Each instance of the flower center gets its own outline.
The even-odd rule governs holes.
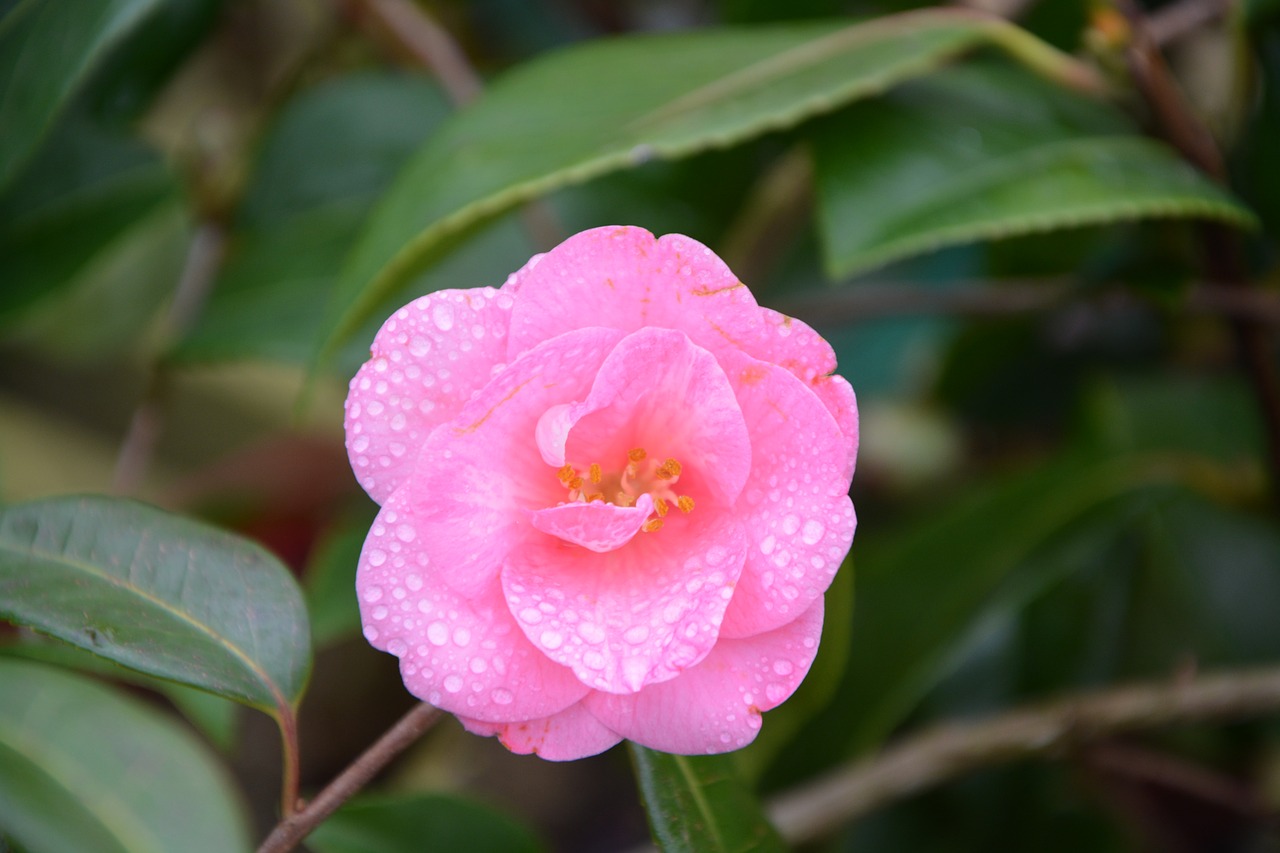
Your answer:
[[[567,489],[569,502],[583,502],[600,501],[624,507],[634,506],[640,496],[647,493],[653,498],[654,512],[641,528],[642,532],[655,532],[663,526],[663,520],[673,505],[686,514],[694,510],[694,502],[691,496],[677,494],[674,488],[680,478],[682,466],[675,458],[667,458],[660,461],[650,457],[644,448],[637,447],[627,452],[625,465],[618,469],[606,469],[599,463],[593,463],[581,470],[568,463],[558,470],[559,481]]]

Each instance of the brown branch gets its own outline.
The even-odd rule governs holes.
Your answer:
[[[259,847],[258,853],[285,853],[297,845],[326,818],[361,789],[396,756],[415,742],[437,722],[443,712],[422,702],[414,707],[305,806],[280,822]]]
[[[1202,722],[1234,720],[1280,713],[1280,668],[1227,673],[1188,681],[1127,686],[1076,696],[1034,708],[1016,710],[980,721],[946,724],[908,738],[875,755],[838,770],[770,801],[767,811],[784,838],[793,845],[811,841],[881,807],[979,769],[1032,758],[1052,758],[1101,739],[1156,728]]]

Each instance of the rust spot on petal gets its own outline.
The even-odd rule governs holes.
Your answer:
[[[492,407],[479,419],[470,425],[464,428],[455,429],[456,435],[462,435],[476,431],[487,421],[498,408],[509,401],[526,386],[533,380],[531,379],[522,383],[513,389],[501,400]]]
[[[724,292],[732,290],[746,286],[740,281],[733,284],[717,288],[712,288],[705,286],[700,287],[691,291],[692,295],[699,296],[712,296]]]
[[[753,365],[746,368],[740,373],[740,381],[744,384],[751,385],[759,382],[767,376],[768,372],[766,368],[762,366]]]

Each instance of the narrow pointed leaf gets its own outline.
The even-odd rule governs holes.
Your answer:
[[[297,706],[311,664],[308,625],[302,596],[289,571],[261,547],[221,530],[129,500],[87,496],[19,504],[0,512],[0,615],[142,672],[197,687],[279,715]]]
[[[764,815],[759,802],[738,773],[733,756],[727,755],[701,756],[671,755],[629,743],[634,768],[654,839],[664,853],[765,853],[787,849]]]
[[[816,127],[813,134],[821,229],[829,275],[840,278],[904,257],[955,244],[1086,225],[1146,218],[1209,218],[1247,227],[1255,221],[1250,211],[1160,143],[1139,136],[1133,125],[1114,109],[1060,89],[1012,65],[973,64],[909,84],[879,100],[858,105]]]
[[[1040,57],[1053,51],[1017,29],[988,17],[954,9],[920,11],[853,25],[825,23],[602,40],[535,60],[496,81],[479,101],[447,123],[414,157],[376,211],[345,266],[335,294],[326,353],[338,346],[379,302],[398,290],[481,224],[540,194],[659,158],[674,159],[733,144],[794,125],[927,72],[968,49],[983,42],[1015,43]]]
[[[62,0],[27,0],[17,3],[0,21],[0,129],[0,188],[7,184],[43,140],[53,122],[111,50],[139,25],[161,4],[161,0],[103,0],[91,3]]]
[[[224,771],[191,734],[160,713],[89,679],[27,661],[0,659],[0,829],[24,848],[33,851],[73,850],[82,853],[233,853],[250,849],[244,813]]]

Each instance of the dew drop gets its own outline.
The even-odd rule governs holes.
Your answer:
[[[396,532],[397,538],[406,543],[411,542],[416,538],[416,532],[413,526],[408,524],[402,524],[397,527]]]
[[[383,565],[386,560],[386,553],[379,549],[375,549],[369,552],[369,562],[371,566],[376,567]]]
[[[443,331],[448,331],[454,326],[454,311],[452,306],[442,301],[437,301],[432,308],[432,318],[437,328]]]
[[[782,526],[783,532],[788,536],[793,535],[800,529],[800,520],[795,514],[789,514],[783,519]]]
[[[463,688],[463,679],[456,674],[451,674],[444,679],[443,685],[446,691],[453,693],[457,693]]]
[[[364,589],[362,596],[367,603],[375,603],[381,599],[383,595],[383,591],[381,587],[377,586],[370,586]]]
[[[409,574],[405,579],[406,586],[412,591],[417,591],[421,589],[423,585],[423,581],[420,575],[414,574]]]
[[[805,521],[802,532],[802,539],[805,544],[812,545],[816,544],[822,537],[825,532],[825,528],[821,521],[814,519]]]
[[[628,629],[624,634],[624,638],[628,643],[637,644],[644,642],[649,636],[649,628],[644,625],[637,625]]]
[[[427,630],[427,638],[433,645],[442,646],[448,642],[448,628],[444,623],[436,621],[432,623]]]
[[[553,650],[557,649],[563,644],[563,638],[561,634],[555,631],[548,630],[543,632],[540,639],[543,646],[548,649]]]
[[[497,688],[491,692],[491,698],[494,703],[500,705],[509,705],[513,700],[513,695],[510,691],[503,688]]]
[[[778,659],[773,664],[773,671],[780,676],[788,676],[793,670],[793,665],[790,661]]]
[[[470,631],[464,627],[457,627],[453,633],[453,640],[456,645],[460,647],[466,647],[471,642],[472,636]]]
[[[784,686],[776,683],[770,683],[766,688],[765,692],[768,700],[772,703],[779,703],[786,697],[787,692]]]

